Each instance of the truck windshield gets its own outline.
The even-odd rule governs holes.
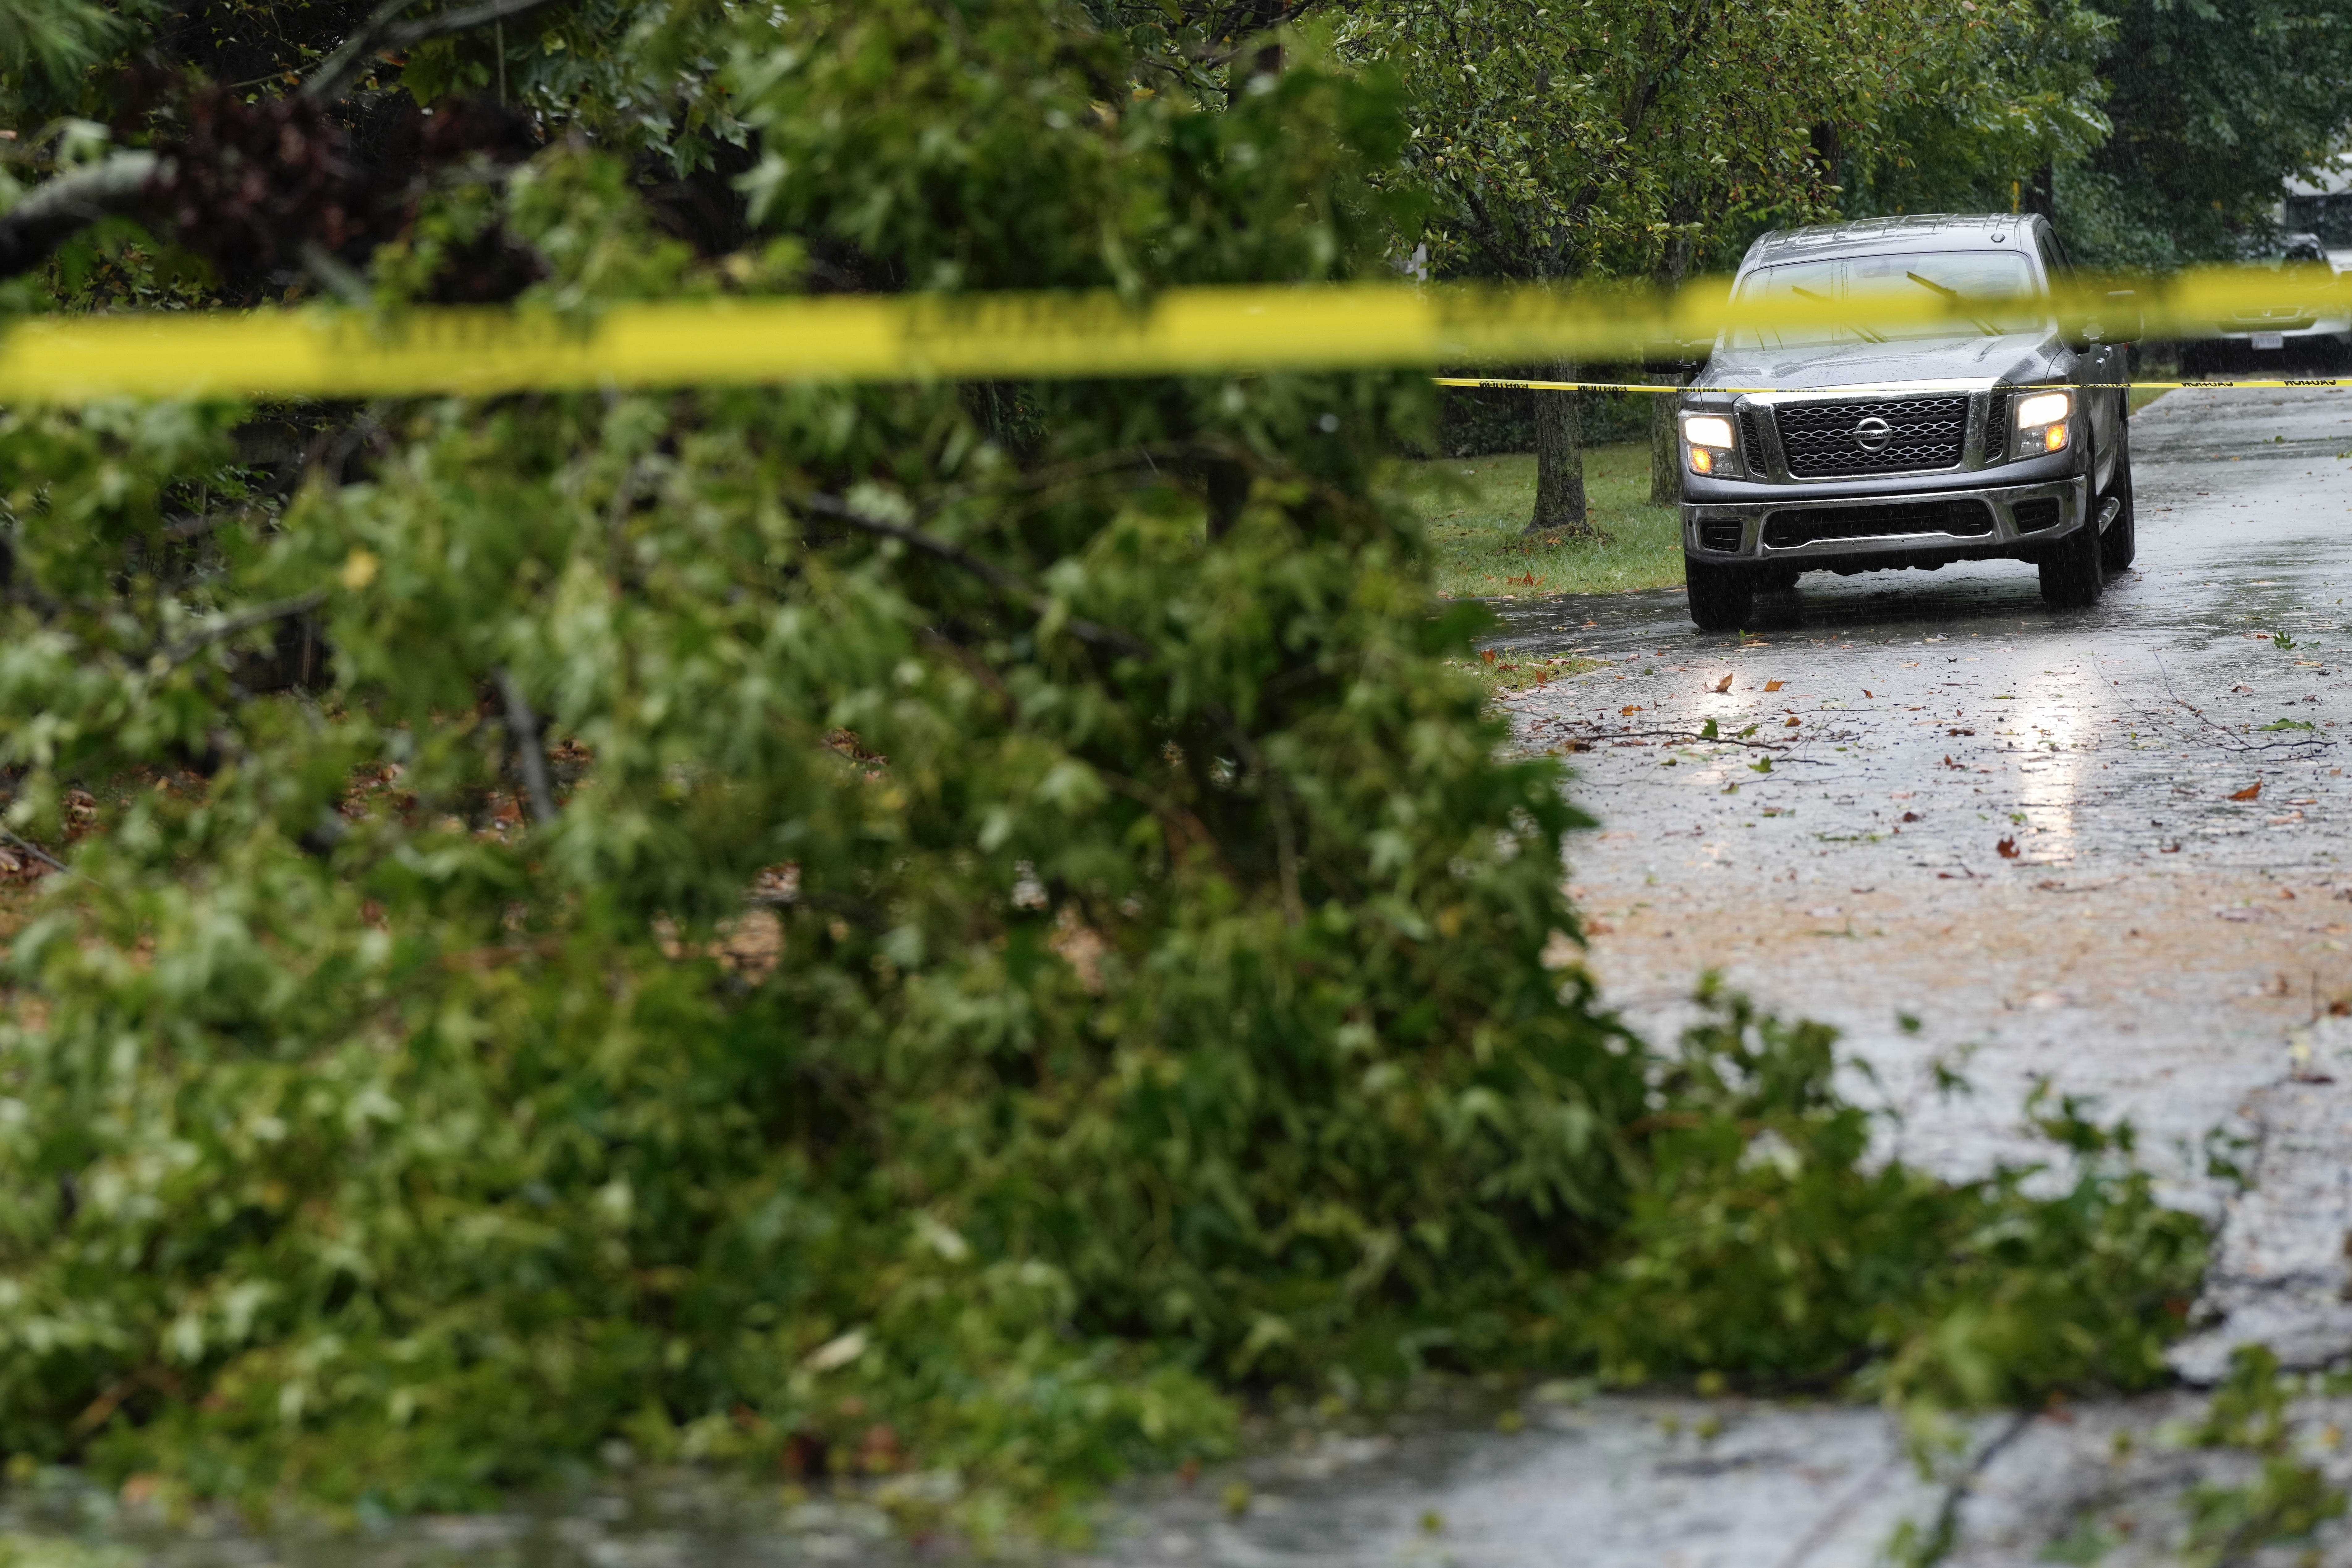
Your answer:
[[[2016,252],[1982,250],[1822,258],[1760,268],[1740,283],[1738,302],[1752,305],[1841,303],[1853,306],[1849,324],[1814,324],[1736,332],[1730,336],[1735,346],[1769,347],[1947,337],[1972,331],[1989,335],[2041,330],[2049,315],[2027,258]],[[1874,318],[1873,301],[1902,302],[1920,292],[1937,297],[1962,313],[1963,324],[1895,322]]]

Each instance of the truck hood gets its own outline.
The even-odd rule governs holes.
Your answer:
[[[1859,342],[1776,347],[1719,347],[1690,386],[1693,391],[1728,387],[1807,390],[1923,382],[2026,383],[2059,375],[2069,353],[2054,332],[1906,340],[1885,343]]]

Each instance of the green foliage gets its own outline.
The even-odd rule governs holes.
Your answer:
[[[2262,1345],[2242,1345],[2233,1352],[2229,1374],[2216,1393],[2192,1439],[2202,1447],[2244,1448],[2260,1458],[2260,1469],[2251,1481],[2233,1487],[2207,1482],[2191,1489],[2188,1500],[2189,1526],[2185,1560],[2200,1567],[2241,1562],[2265,1543],[2306,1538],[2319,1524],[2345,1514],[2348,1503],[2344,1490],[2329,1484],[2316,1465],[2299,1459],[2292,1450],[2287,1408],[2298,1379],[2283,1376],[2274,1354]]]
[[[1563,1326],[1622,1380],[1714,1370],[1743,1373],[1771,1384],[1820,1386],[1853,1376],[1895,1402],[1924,1409],[1989,1406],[2055,1387],[2143,1388],[2165,1376],[2160,1352],[2183,1316],[2204,1262],[2204,1232],[2198,1221],[2156,1204],[2146,1175],[2129,1164],[2129,1130],[2102,1131],[2072,1101],[2035,1111],[2042,1134],[2073,1155],[2073,1181],[2054,1198],[2029,1196],[2043,1168],[2007,1166],[1973,1184],[1944,1184],[1898,1163],[1869,1160],[1871,1117],[1835,1091],[1832,1033],[1820,1026],[1758,1017],[1738,998],[1685,1035],[1681,1060],[1664,1081],[1645,1173],[1586,1309]]]
[[[113,8],[82,0],[0,0],[0,121],[11,127],[35,128],[52,116],[69,111],[81,101],[83,83],[93,67],[134,41],[137,23],[147,18],[148,7]]]
[[[731,32],[725,8],[706,0],[572,0],[490,29],[478,28],[423,44],[405,60],[399,83],[423,104],[448,96],[497,96],[541,113],[555,125],[577,126],[610,147],[647,155],[664,177],[740,171],[750,136],[718,79]]]
[[[2089,161],[2088,173],[2111,184],[2115,231],[2097,237],[2093,259],[2158,265],[2231,258],[2235,235],[2266,228],[2286,176],[2318,164],[2340,147],[2352,118],[2340,86],[2352,64],[2352,6],[2340,0],[2257,0],[2227,7],[2158,0],[2115,0],[2116,25],[2102,73],[2111,86],[2107,107],[2117,129]]]
[[[231,513],[193,550],[166,538],[167,498],[228,457],[229,409],[12,413],[0,436],[25,583],[0,667],[0,746],[27,773],[13,822],[47,833],[68,781],[137,780],[12,955],[35,1005],[10,1026],[0,1443],[179,1474],[200,1489],[443,1506],[562,1467],[616,1432],[653,1453],[940,1465],[1015,1496],[1226,1443],[1231,1415],[1201,1379],[1295,1373],[1309,1346],[1571,1261],[1612,1206],[1621,1128],[1643,1097],[1639,1054],[1540,955],[1574,921],[1557,885],[1559,837],[1576,824],[1549,762],[1503,762],[1476,684],[1443,666],[1472,622],[1431,602],[1414,522],[1367,496],[1389,423],[1426,418],[1428,393],[1402,377],[1040,389],[1041,449],[1006,451],[952,386],[387,406],[370,477],[308,487],[280,521]],[[971,31],[917,6],[870,6],[745,39],[730,70],[768,143],[760,199],[809,247],[930,283],[1329,276],[1356,254],[1353,132],[1384,114],[1375,89],[1305,68],[1229,115],[1147,102],[1108,121],[1090,110],[1118,59],[1049,8],[1002,9]],[[549,260],[548,303],[691,288],[682,250],[653,244],[611,160],[559,149],[512,184],[506,220]],[[337,683],[324,704],[244,689],[271,633],[235,616],[320,595]],[[494,695],[509,678],[585,760],[555,822],[509,829],[524,736]],[[908,553],[857,520],[914,524],[942,549]]]
[[[1854,216],[1903,212],[2017,210],[2047,202],[2052,193],[2038,187],[2061,165],[2070,182],[2059,196],[2070,243],[2091,238],[2099,257],[2107,258],[2080,219],[2080,164],[2111,134],[2099,65],[2115,39],[2112,18],[2080,0],[2048,3],[1982,5],[1961,15],[1954,48],[1925,61],[1927,75],[1867,138],[1855,138],[1848,159],[1845,210]]]
[[[1961,81],[1988,59],[1996,26],[2030,36],[2034,8],[2022,0],[1980,7],[1817,0],[1762,8],[1647,2],[1556,6],[1541,0],[1462,8],[1433,0],[1385,0],[1350,8],[1338,33],[1349,58],[1387,62],[1405,82],[1413,125],[1404,177],[1434,192],[1433,257],[1450,271],[1475,276],[1571,277],[1597,270],[1635,275],[1729,263],[1757,226],[1833,216],[1843,143],[1881,141],[1885,118]]]
[[[0,1568],[133,1568],[136,1557],[122,1548],[87,1545],[67,1539],[0,1531]]]

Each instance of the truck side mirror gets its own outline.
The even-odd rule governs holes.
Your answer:
[[[2135,291],[2123,289],[2087,298],[2063,321],[2063,335],[2071,346],[2080,350],[2097,344],[2128,344],[2139,342],[2145,337],[2145,321]]]

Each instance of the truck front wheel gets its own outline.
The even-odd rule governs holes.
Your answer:
[[[1685,556],[1685,577],[1690,615],[1695,626],[1705,631],[1739,630],[1751,619],[1754,583],[1748,572]]]
[[[2119,502],[2118,515],[2102,535],[2103,563],[2108,572],[2120,572],[2131,566],[2136,556],[2136,522],[2128,447],[2118,458],[2116,471],[2111,479],[2107,497]]]
[[[2101,536],[2095,515],[2084,518],[2074,532],[2057,542],[2039,563],[2041,595],[2049,605],[2058,608],[2078,608],[2091,606],[2098,602],[2105,584]]]

